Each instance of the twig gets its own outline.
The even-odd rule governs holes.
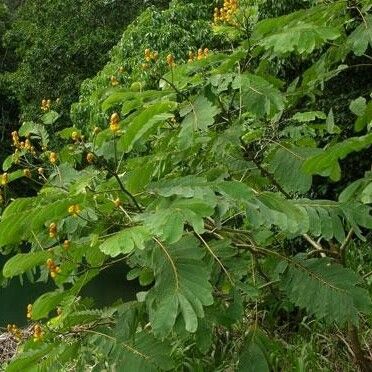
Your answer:
[[[343,265],[345,265],[345,262],[347,249],[346,249],[348,244],[350,241],[354,232],[353,228],[351,228],[348,233],[344,241],[341,245],[339,249],[341,257],[341,262],[342,260]]]
[[[134,196],[125,188],[117,173],[109,169],[107,169],[112,176],[116,179],[122,192],[126,194],[134,204],[140,213],[143,209],[142,208],[138,203]]]
[[[303,234],[304,239],[308,241],[316,250],[320,252],[321,257],[326,257],[326,254],[323,252],[325,251],[321,245],[316,242],[307,234]]]
[[[221,267],[222,269],[225,273],[228,279],[233,286],[234,284],[234,282],[229,273],[218,257],[215,254],[208,244],[203,238],[201,235],[196,232],[195,233],[210,253],[212,256],[218,263]]]

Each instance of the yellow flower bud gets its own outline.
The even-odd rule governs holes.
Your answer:
[[[88,153],[86,156],[86,159],[89,164],[93,163],[94,161],[94,155],[92,153]]]
[[[23,175],[26,177],[31,178],[32,176],[31,171],[27,168],[23,170]]]
[[[53,163],[53,165],[57,163],[58,157],[58,156],[55,152],[51,152],[49,156],[49,160],[52,165]]]

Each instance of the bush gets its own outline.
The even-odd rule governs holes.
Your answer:
[[[25,122],[13,137],[14,154],[6,160],[0,180],[4,210],[0,224],[0,249],[14,255],[5,263],[2,273],[7,280],[21,275],[56,284],[56,289],[41,295],[24,310],[32,323],[32,337],[10,324],[7,335],[23,342],[19,352],[7,368],[7,372],[38,369],[46,372],[56,363],[68,369],[84,370],[88,368],[139,371],[197,370],[278,371],[294,368],[301,370],[353,370],[370,371],[369,357],[363,346],[370,343],[372,305],[370,288],[372,273],[369,258],[372,224],[372,176],[369,163],[359,163],[356,171],[344,168],[354,153],[367,157],[372,145],[370,79],[350,95],[348,82],[360,80],[360,69],[369,69],[372,44],[368,26],[372,24],[371,3],[366,1],[355,15],[345,2],[326,2],[279,17],[258,21],[257,4],[229,1],[223,10],[216,10],[213,29],[224,44],[226,35],[234,37],[231,50],[201,50],[190,62],[182,62],[186,51],[156,59],[152,49],[135,55],[152,63],[154,74],[144,75],[134,62],[125,83],[104,80],[91,91],[92,111],[101,113],[107,119],[91,131],[73,126],[59,130],[57,113],[46,105],[40,122]],[[131,269],[121,284],[134,279],[142,288],[132,300],[112,294],[112,305],[102,308],[81,294],[82,288],[104,271],[118,266]],[[17,178],[42,187],[34,197],[11,199],[7,189]],[[338,183],[338,190],[318,199],[319,178],[326,185]],[[336,89],[344,98],[324,99]],[[132,75],[145,78],[132,86]],[[352,129],[339,120],[346,117]],[[169,12],[164,13],[169,25]]]

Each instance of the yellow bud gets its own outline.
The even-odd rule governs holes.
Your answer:
[[[5,185],[8,184],[9,180],[9,177],[7,173],[6,172],[2,174],[1,179],[1,185]]]
[[[31,178],[32,176],[31,171],[27,168],[23,170],[23,175],[26,177]]]
[[[115,132],[119,131],[120,127],[118,123],[110,123],[110,129],[113,133],[117,133]]]
[[[116,112],[115,112],[111,115],[110,119],[110,123],[113,124],[118,124],[120,121],[120,117],[118,113]]]
[[[71,137],[74,141],[78,141],[80,137],[79,133],[75,131],[73,133],[72,131]]]
[[[51,164],[52,163],[53,165],[57,163],[58,157],[58,156],[55,152],[51,152],[49,156],[49,160]]]
[[[55,224],[54,222],[49,225],[49,235],[51,238],[55,238],[57,235],[57,227],[56,222]]]
[[[89,164],[93,163],[94,159],[94,155],[92,153],[88,153],[86,156],[86,159]]]
[[[120,198],[118,198],[114,200],[115,207],[117,208],[121,206],[122,204],[122,200],[121,202]]]
[[[119,82],[115,76],[111,76],[111,82],[112,86],[116,86],[120,83]]]
[[[168,64],[171,68],[174,64],[174,56],[172,54],[168,54],[166,58],[167,65]]]

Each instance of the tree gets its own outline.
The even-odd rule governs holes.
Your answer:
[[[369,289],[371,268],[363,256],[370,254],[372,219],[371,171],[363,162],[354,177],[345,177],[342,165],[356,153],[366,156],[372,144],[370,83],[368,79],[357,97],[348,97],[348,118],[353,118],[353,131],[337,119],[344,110],[322,96],[332,91],[334,78],[348,80],[361,69],[370,68],[371,5],[366,0],[354,15],[345,2],[327,2],[259,22],[259,4],[230,1],[210,13],[212,31],[229,36],[231,50],[198,48],[186,61],[175,53],[155,57],[155,49],[137,52],[156,72],[145,85],[111,84],[96,92],[93,109],[106,119],[105,127],[71,127],[58,131],[58,114],[47,107],[41,122],[26,122],[13,137],[14,157],[8,159],[1,180],[5,207],[0,224],[0,247],[16,254],[2,268],[6,279],[25,274],[55,281],[56,289],[37,298],[27,309],[27,315],[33,322],[33,339],[27,339],[17,327],[9,326],[9,333],[23,340],[23,349],[6,369],[10,372],[35,368],[46,370],[56,362],[77,370],[91,366],[131,371],[184,370],[288,370],[298,365],[305,370],[352,369],[339,354],[325,358],[291,358],[292,333],[303,339],[338,330],[352,350],[354,361],[362,371],[370,371],[370,364],[357,334],[369,328],[372,303]],[[81,289],[101,271],[119,263],[132,267],[126,279],[137,280],[144,287],[133,301],[114,298],[112,306],[101,309],[80,296]],[[21,177],[43,185],[36,197],[10,200],[5,196],[8,184]],[[321,197],[318,188],[322,184],[339,183],[339,191]],[[58,136],[62,144],[49,147],[49,136]]]
[[[93,1],[80,0],[56,1],[26,0],[18,9],[14,20],[5,37],[7,47],[15,50],[19,62],[14,72],[8,76],[12,89],[19,102],[23,120],[34,118],[39,111],[40,103],[43,98],[51,99],[55,102],[59,98],[61,102],[58,107],[65,113],[68,109],[71,103],[77,99],[79,86],[83,79],[93,75],[105,64],[107,52],[116,43],[121,31],[138,13],[145,3],[137,1]],[[159,5],[166,5],[167,1],[154,1]]]

